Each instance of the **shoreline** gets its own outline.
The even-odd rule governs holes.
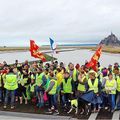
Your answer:
[[[77,50],[87,49],[93,51],[95,51],[97,48],[97,46],[58,46],[57,51],[58,52],[72,51]],[[21,52],[25,52],[29,51],[29,47],[7,47],[3,48],[5,47],[0,47],[0,54],[6,53]],[[120,54],[120,47],[107,46],[103,46],[102,52],[114,54]],[[41,46],[40,51],[43,51],[43,53],[51,53],[52,52],[49,46]]]

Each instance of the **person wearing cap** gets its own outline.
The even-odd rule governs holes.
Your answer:
[[[91,112],[98,112],[100,108],[100,105],[102,102],[100,95],[101,91],[101,83],[99,79],[97,77],[97,73],[95,71],[91,70],[89,73],[89,78],[86,84],[86,90],[88,91],[92,91],[93,93],[93,97],[92,97],[90,102],[91,102],[93,107],[93,111]]]
[[[15,101],[14,102],[15,98],[15,91],[18,87],[17,81],[17,77],[16,73],[17,71],[15,67],[14,69],[10,69],[8,74],[6,76],[6,80],[4,86],[4,87],[6,90],[5,98],[4,105],[4,109],[8,108],[7,107],[8,101],[10,96],[11,99],[11,103],[10,101],[11,105],[11,109],[14,109],[14,105]]]
[[[65,72],[64,75],[63,82],[62,80],[61,87],[62,101],[62,102],[65,108],[67,104],[68,107],[69,103],[69,100],[74,91],[74,82],[72,78],[72,76],[71,78],[69,72]]]
[[[39,107],[43,107],[44,106],[43,95],[46,88],[47,83],[47,79],[45,75],[45,73],[44,73],[42,68],[38,68],[37,70],[36,79],[36,92],[38,100],[38,102],[37,106]]]
[[[113,113],[115,109],[115,98],[117,86],[116,80],[113,78],[113,74],[111,73],[109,73],[108,78],[106,81],[105,86],[106,93],[108,94],[109,110]]]

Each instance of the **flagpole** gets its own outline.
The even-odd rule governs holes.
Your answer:
[[[53,50],[52,53],[52,64],[54,61]]]

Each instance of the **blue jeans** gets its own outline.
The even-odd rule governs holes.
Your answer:
[[[0,88],[0,100],[2,100],[2,88]]]
[[[6,88],[5,100],[4,104],[7,105],[9,100],[9,95],[11,99],[11,103],[10,101],[12,107],[13,105],[14,107],[15,97],[15,90],[7,90]]]
[[[39,107],[43,107],[44,106],[44,102],[43,97],[44,91],[42,90],[41,89],[39,86],[36,86],[36,93],[38,100],[38,105]]]
[[[120,92],[118,92],[117,95],[116,104],[116,108],[119,109],[120,109]]]
[[[115,108],[115,94],[109,94],[108,96],[108,100],[110,107],[111,110],[114,110]]]
[[[56,94],[54,95],[48,95],[49,101],[49,107],[50,109],[53,105],[56,111],[58,109],[57,104],[57,95]]]
[[[64,106],[65,104],[68,105],[69,105],[69,99],[71,98],[71,94],[70,93],[67,93],[63,94],[62,98],[62,102]]]

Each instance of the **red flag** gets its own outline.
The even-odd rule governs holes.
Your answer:
[[[34,58],[38,58],[41,59],[44,63],[46,60],[46,59],[43,54],[44,53],[37,51],[39,50],[39,46],[35,44],[34,40],[30,40],[30,48],[31,56],[36,57]]]
[[[89,62],[87,63],[86,67],[90,68],[90,67],[94,70],[96,71],[96,66],[101,55],[102,50],[102,46],[100,46],[96,51]]]

